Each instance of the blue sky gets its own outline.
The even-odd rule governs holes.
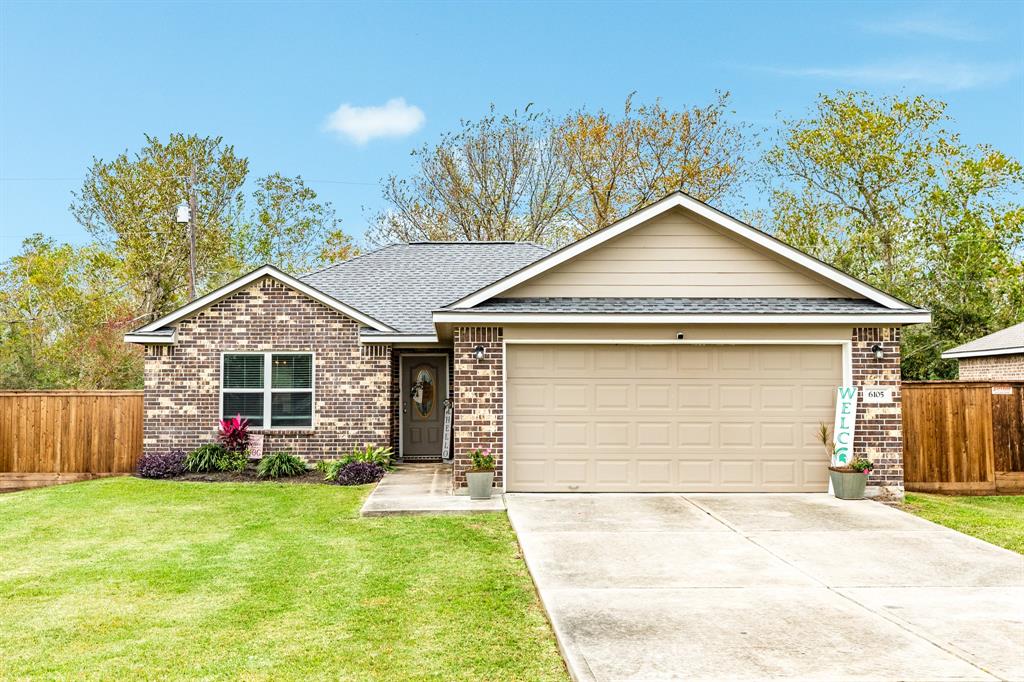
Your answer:
[[[776,114],[795,116],[805,112],[818,92],[855,87],[877,93],[923,94],[944,99],[965,142],[988,143],[1024,159],[1024,3],[620,3],[394,3],[390,4],[292,3],[22,3],[0,0],[0,260],[16,253],[23,237],[36,231],[79,244],[87,238],[66,209],[93,156],[105,158],[142,146],[144,132],[162,137],[177,131],[220,135],[250,160],[251,178],[274,171],[301,176],[338,210],[347,231],[360,237],[373,210],[381,206],[378,178],[410,169],[410,150],[456,126],[460,118],[479,118],[492,102],[502,111],[533,103],[558,114],[582,106],[618,110],[629,91],[679,107],[710,102],[716,89],[732,91],[737,118],[762,128],[774,125]],[[328,118],[346,104],[334,121],[343,132],[329,130]],[[399,98],[389,109],[363,111]]]

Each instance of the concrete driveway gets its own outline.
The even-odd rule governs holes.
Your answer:
[[[826,495],[734,495],[507,494],[508,513],[572,675],[579,680],[736,679],[1024,680],[1024,557],[871,501],[843,502]]]

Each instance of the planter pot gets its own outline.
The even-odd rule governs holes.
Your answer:
[[[835,471],[830,469],[829,474],[831,480],[834,496],[839,499],[850,500],[859,500],[864,498],[867,477],[866,473],[854,472]]]
[[[494,470],[488,471],[467,472],[466,475],[469,491],[469,495],[471,499],[488,499],[491,497],[493,488]]]

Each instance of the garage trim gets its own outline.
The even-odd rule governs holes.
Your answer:
[[[746,339],[708,340],[704,339],[694,340],[681,339],[669,340],[634,340],[612,339],[587,340],[567,339],[554,340],[544,339],[502,339],[502,394],[503,398],[502,411],[502,480],[507,488],[509,478],[507,470],[509,455],[507,443],[508,429],[508,373],[507,350],[509,345],[625,345],[746,345],[750,346],[763,345],[815,345],[840,346],[842,354],[842,383],[847,386],[852,385],[852,340],[822,340]],[[831,491],[831,481],[828,487]]]

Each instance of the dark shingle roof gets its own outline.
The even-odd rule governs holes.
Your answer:
[[[536,244],[521,242],[420,242],[391,245],[338,264],[298,277],[304,282],[405,334],[434,334],[431,311],[443,307],[548,255],[549,250]]]
[[[1003,329],[948,350],[943,353],[943,357],[970,357],[974,354],[992,355],[999,354],[1015,354],[1024,352],[1024,322]]]
[[[567,297],[563,298],[498,298],[479,303],[472,311],[516,313],[590,313],[613,314],[660,313],[669,314],[732,313],[755,314],[827,314],[832,313],[849,314],[894,312],[883,305],[869,300],[837,298],[642,298],[635,297],[597,298]]]

